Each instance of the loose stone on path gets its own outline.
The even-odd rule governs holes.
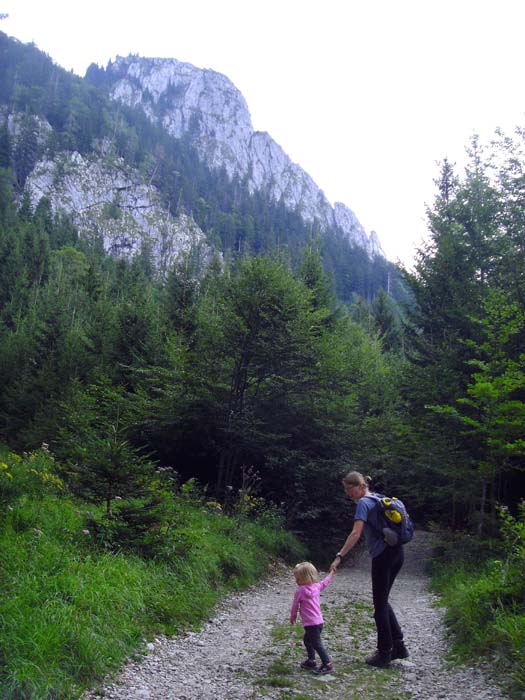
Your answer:
[[[342,569],[322,595],[321,601],[326,621],[323,638],[334,663],[334,673],[326,676],[314,676],[297,668],[304,655],[299,633],[287,628],[295,584],[291,568],[278,564],[268,579],[244,592],[232,594],[219,605],[213,617],[198,631],[171,638],[160,637],[150,643],[147,655],[138,661],[129,661],[115,680],[85,694],[83,700],[94,700],[101,697],[118,700],[273,700],[305,694],[315,700],[318,691],[324,700],[384,700],[385,674],[390,674],[388,685],[392,697],[416,700],[504,700],[507,696],[484,675],[481,668],[461,667],[452,669],[447,662],[447,644],[442,610],[436,606],[437,597],[429,591],[424,565],[431,552],[431,534],[418,531],[414,540],[405,547],[406,561],[391,593],[391,601],[402,625],[410,658],[392,662],[392,671],[371,669],[364,664],[364,656],[374,650],[375,634],[371,612],[370,562],[366,552],[359,553],[351,563]],[[278,661],[288,674],[273,680],[272,669]],[[369,620],[358,629],[353,629],[360,615]],[[278,641],[272,638],[273,628],[282,630]]]

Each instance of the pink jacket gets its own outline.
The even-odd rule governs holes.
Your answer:
[[[296,621],[298,611],[299,612],[303,625],[308,626],[323,624],[323,619],[320,606],[320,592],[329,585],[332,579],[332,575],[330,574],[319,583],[299,585],[296,589],[291,609],[290,621],[293,625]]]

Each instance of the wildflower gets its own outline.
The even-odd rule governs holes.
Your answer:
[[[0,462],[0,470],[6,478],[12,479],[13,475],[8,471],[9,467],[7,464],[2,462],[1,464]]]
[[[215,510],[219,512],[222,512],[222,508],[221,504],[215,501],[207,501],[206,504],[207,507]]]

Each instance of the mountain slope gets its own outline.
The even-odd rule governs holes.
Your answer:
[[[228,78],[211,70],[202,70],[174,59],[142,58],[131,56],[109,64],[106,73],[106,82],[112,98],[134,107],[141,107],[152,122],[161,125],[176,139],[188,135],[200,158],[213,169],[224,168],[230,178],[237,176],[246,184],[250,192],[263,191],[275,202],[282,201],[286,207],[299,213],[306,223],[318,221],[322,229],[339,228],[350,242],[363,248],[371,255],[384,255],[376,235],[369,237],[353,212],[339,202],[333,209],[323,192],[303,169],[291,161],[285,152],[267,133],[254,131],[247,105],[242,95]]]
[[[65,210],[83,236],[97,238],[112,255],[128,257],[146,253],[162,277],[178,256],[197,251],[199,259],[209,260],[215,251],[221,255],[266,254],[286,250],[293,265],[298,264],[307,245],[319,246],[339,299],[351,301],[357,294],[371,300],[379,287],[388,288],[396,299],[407,295],[396,267],[383,258],[375,236],[368,237],[353,213],[343,205],[330,206],[321,190],[267,135],[253,131],[245,101],[226,77],[171,60],[123,58],[103,69],[92,64],[84,80],[65,71],[32,45],[26,45],[0,33],[0,112],[4,121],[0,134],[0,167],[10,167],[20,199],[26,192],[34,208],[42,197],[47,197],[54,211]]]

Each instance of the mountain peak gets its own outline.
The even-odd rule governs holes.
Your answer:
[[[144,58],[132,55],[125,58],[119,57],[107,67],[111,97],[133,107],[140,106],[151,121],[162,126],[175,138],[189,137],[199,156],[210,168],[217,169],[224,168],[230,178],[236,176],[245,181],[251,191],[263,191],[276,202],[282,201],[289,210],[298,211],[305,222],[318,222],[321,229],[340,229],[350,242],[366,250],[370,257],[384,254],[376,234],[369,238],[356,216],[347,206],[339,203],[332,207],[322,190],[298,164],[293,163],[282,147],[274,141],[267,132],[253,130],[250,114],[245,99],[229,78],[210,69],[201,69],[171,58]]]

